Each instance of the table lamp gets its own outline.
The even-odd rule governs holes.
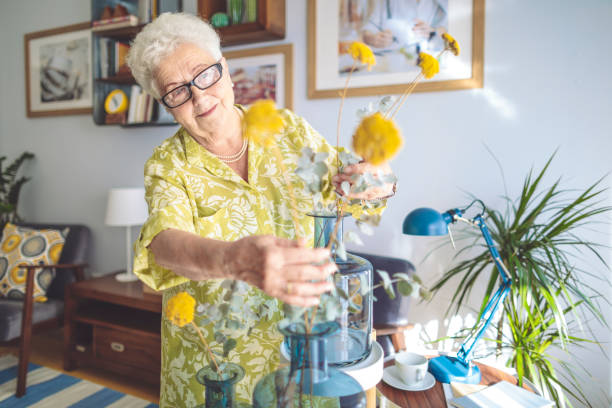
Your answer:
[[[148,212],[144,196],[145,193],[143,188],[114,188],[109,191],[106,213],[105,224],[111,226],[122,226],[126,227],[126,272],[115,275],[117,280],[123,282],[127,282],[134,281],[138,279],[132,270],[131,227],[137,225],[142,225],[148,217]]]
[[[481,200],[475,200],[463,209],[451,209],[442,214],[431,208],[418,208],[408,214],[403,223],[403,233],[409,235],[424,235],[428,236],[445,235],[450,232],[449,225],[458,221],[462,221],[479,228],[502,280],[501,285],[488,302],[470,335],[465,340],[457,353],[457,357],[441,356],[431,359],[429,365],[429,370],[438,381],[444,383],[457,382],[475,384],[481,382],[481,374],[479,368],[471,363],[473,349],[475,345],[481,338],[498,308],[509,292],[512,282],[488,231],[483,218],[485,207]],[[475,203],[479,203],[483,210],[472,219],[464,218],[463,214]]]

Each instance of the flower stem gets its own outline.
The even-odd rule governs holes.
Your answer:
[[[220,373],[219,367],[213,355],[210,347],[203,336],[199,327],[192,321],[191,323],[195,329],[200,339],[204,345],[209,354],[210,358],[214,365],[216,369],[217,373]]]
[[[340,165],[339,158],[339,149],[340,129],[343,106],[345,100],[348,87],[351,76],[355,69],[357,65],[357,61],[355,60],[348,74],[343,91],[340,104],[337,125],[337,130],[336,153],[336,163],[337,173],[339,170]]]

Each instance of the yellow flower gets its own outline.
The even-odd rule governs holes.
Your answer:
[[[418,64],[421,68],[421,71],[425,78],[429,79],[439,72],[439,64],[436,58],[426,53],[420,52],[418,60]]]
[[[376,65],[376,60],[374,55],[371,49],[365,44],[361,42],[352,42],[348,49],[348,52],[354,60],[367,65],[368,71],[371,70],[371,66]]]
[[[460,49],[459,45],[455,39],[449,34],[445,33],[441,35],[444,40],[445,44],[445,49],[449,49],[456,57],[460,54]]]
[[[182,327],[192,322],[194,318],[194,312],[196,301],[192,296],[185,292],[180,292],[168,300],[166,308],[166,317],[174,324],[179,327]]]
[[[244,116],[244,123],[245,129],[244,134],[246,138],[253,141],[254,143],[269,147],[274,144],[274,135],[279,133],[285,126],[284,121],[275,106],[274,100],[259,100],[252,104]]]
[[[392,120],[384,118],[379,112],[363,118],[353,137],[353,150],[366,161],[374,165],[380,165],[392,158],[399,150],[402,144],[402,138],[398,129]]]

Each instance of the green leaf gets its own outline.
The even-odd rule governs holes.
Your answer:
[[[237,342],[235,339],[231,338],[229,339],[227,339],[223,344],[223,356],[226,357],[230,354],[228,353],[235,348],[237,344]]]
[[[413,289],[412,285],[408,282],[404,280],[400,280],[397,284],[397,288],[401,295],[404,296],[409,296],[413,293]]]

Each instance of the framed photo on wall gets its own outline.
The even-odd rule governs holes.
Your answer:
[[[25,34],[24,38],[25,50],[26,108],[27,117],[34,117],[79,114],[89,114],[92,110],[91,40],[90,22],[86,22],[58,28]]]
[[[359,66],[352,72],[347,96],[364,96],[402,93],[420,71],[417,62],[419,52],[425,52],[437,58],[444,47],[443,33],[447,32],[458,41],[462,53],[457,57],[447,52],[439,58],[441,72],[433,78],[419,82],[414,91],[420,92],[478,88],[483,86],[484,23],[484,0],[308,0],[308,98],[322,98],[337,97],[345,85],[347,76],[353,67],[353,59],[345,52],[353,41],[363,42],[371,48],[376,58],[377,64],[369,71]]]
[[[293,51],[292,43],[281,45],[224,52],[234,86],[235,102],[244,105],[248,105],[259,99],[273,99],[278,107],[292,109],[293,103],[292,83]]]

